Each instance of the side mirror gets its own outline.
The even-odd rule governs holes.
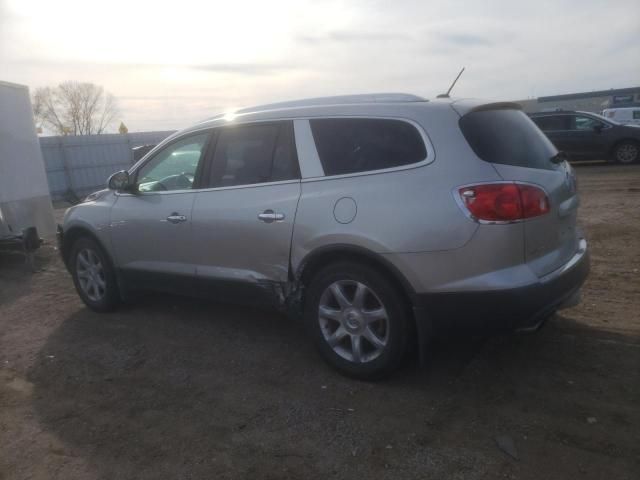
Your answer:
[[[108,180],[107,185],[108,189],[118,191],[124,191],[130,189],[130,178],[129,174],[126,170],[122,170],[115,173],[110,176]]]
[[[597,133],[601,133],[604,127],[605,126],[601,124],[597,124],[593,126],[593,130]]]

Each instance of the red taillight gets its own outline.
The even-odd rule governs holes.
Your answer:
[[[499,183],[495,184],[484,184],[465,187],[458,190],[464,205],[475,219],[486,221],[506,222],[519,220],[538,216],[548,213],[550,208],[548,199],[545,192],[537,186],[512,183]]]

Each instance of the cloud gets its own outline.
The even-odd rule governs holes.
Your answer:
[[[355,0],[348,2],[337,0],[284,0],[235,2],[183,0],[177,9],[154,9],[149,21],[140,25],[139,18],[150,12],[143,2],[114,0],[106,10],[87,0],[62,0],[63,8],[58,3],[33,0],[0,0],[0,68],[6,80],[34,86],[53,85],[68,79],[98,83],[122,100],[124,112],[137,129],[184,125],[222,109],[327,95],[404,91],[431,98],[446,89],[462,66],[467,67],[453,93],[457,95],[505,100],[638,85],[640,77],[640,32],[636,23],[640,13],[639,0],[585,1],[547,0],[516,2],[509,0],[488,0],[484,2],[421,0]],[[616,25],[612,34],[603,35],[603,25]],[[211,28],[211,18],[216,19],[216,28]]]
[[[406,34],[390,32],[378,32],[364,31],[360,32],[354,31],[341,31],[332,31],[322,35],[313,35],[301,34],[296,36],[296,39],[301,42],[311,44],[321,44],[327,42],[347,43],[368,42],[412,41],[412,37]]]
[[[44,59],[27,57],[16,61],[12,61],[13,64],[27,66],[31,67],[36,66],[43,68],[64,68],[71,69],[83,67],[89,67],[119,69],[130,69],[134,68],[145,69],[188,69],[197,70],[205,72],[224,73],[247,75],[266,75],[284,71],[288,71],[298,68],[292,63],[287,64],[267,63],[219,63],[203,64],[155,63],[111,62],[97,62],[92,60],[84,61],[74,61],[51,59]]]
[[[266,75],[296,69],[295,65],[291,64],[274,64],[252,63],[239,63],[235,64],[231,63],[212,63],[214,64],[188,65],[187,68],[209,72],[237,74],[244,75]]]
[[[439,40],[445,43],[461,47],[479,47],[477,46],[486,47],[496,45],[496,39],[492,39],[484,36],[472,34],[460,33],[441,33],[443,32],[437,34]]]

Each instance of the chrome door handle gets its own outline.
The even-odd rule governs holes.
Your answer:
[[[185,215],[181,215],[176,212],[174,212],[166,218],[167,221],[174,224],[184,222],[188,219]]]
[[[258,215],[258,219],[266,223],[271,223],[275,221],[281,221],[285,219],[285,215],[282,213],[277,213],[270,209],[268,209]]]

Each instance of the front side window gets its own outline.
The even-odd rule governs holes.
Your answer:
[[[533,120],[540,129],[544,131],[560,131],[569,129],[569,116],[565,115],[549,115],[551,116],[534,117]]]
[[[331,118],[325,119],[311,119],[310,123],[315,143],[324,171],[325,175],[336,175],[371,171],[412,164],[425,160],[427,156],[426,147],[420,134],[414,126],[404,121],[387,119]]]
[[[138,172],[137,177],[138,191],[145,192],[191,189],[209,137],[209,132],[201,134],[193,135],[173,143],[166,147],[155,155],[152,159],[143,165]]]
[[[294,145],[291,122],[284,122],[233,126],[219,129],[218,133],[209,182],[209,186],[213,187],[236,186],[288,180],[299,178],[298,162]]]
[[[604,127],[604,124],[600,121],[591,117],[583,116],[573,116],[572,130],[582,130],[580,131],[588,130],[586,131],[592,130],[597,127]]]

